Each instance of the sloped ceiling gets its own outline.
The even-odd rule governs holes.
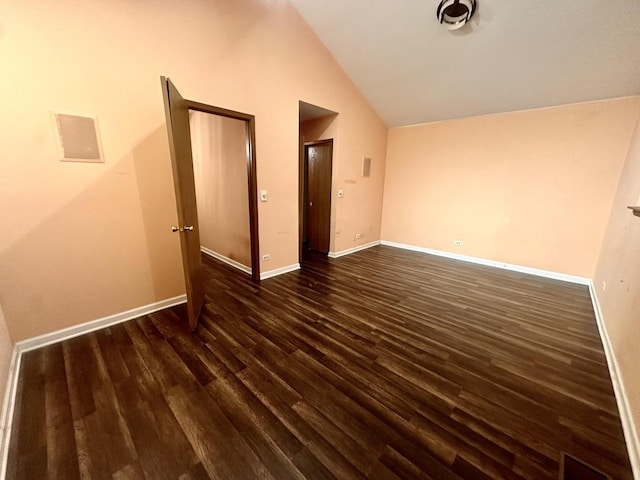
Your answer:
[[[295,7],[334,56],[388,126],[398,126],[479,115],[535,108],[640,94],[640,0],[477,0],[478,8],[471,22],[458,31],[447,31],[436,19],[437,0],[291,0]]]

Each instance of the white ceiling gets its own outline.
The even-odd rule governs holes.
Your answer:
[[[458,31],[447,31],[436,19],[437,0],[290,0],[389,127],[471,116],[527,109],[640,94],[640,0],[477,0],[478,8],[471,22]]]

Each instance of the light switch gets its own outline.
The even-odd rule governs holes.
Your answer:
[[[267,202],[268,197],[267,195],[267,191],[265,190],[261,190],[260,193],[260,201],[263,202]]]
[[[344,196],[344,190],[342,189],[338,189],[338,198],[343,198]]]

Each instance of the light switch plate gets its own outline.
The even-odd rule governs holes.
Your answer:
[[[342,189],[338,189],[338,198],[343,198],[344,196],[344,190]]]
[[[263,202],[267,202],[268,197],[267,192],[266,190],[261,190],[260,193],[260,201]]]

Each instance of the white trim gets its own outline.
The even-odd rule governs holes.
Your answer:
[[[244,272],[251,275],[252,271],[251,267],[245,265],[232,259],[220,254],[205,247],[201,246],[200,251],[210,256]]]
[[[5,479],[8,460],[9,447],[13,422],[13,416],[15,404],[21,359],[21,354],[17,346],[14,345],[12,353],[5,391],[2,408],[2,414],[0,418],[1,437],[0,440],[0,478]]]
[[[425,253],[457,260],[498,268],[559,280],[584,285],[588,285],[592,281],[588,278],[556,272],[529,267],[517,265],[458,254],[432,249],[382,240],[381,244],[387,246]]]
[[[261,272],[260,279],[263,280],[277,276],[283,274],[298,270],[301,268],[299,263],[294,264],[290,265],[272,270],[269,271]]]
[[[597,325],[607,362],[622,425],[634,478],[640,480],[640,439],[633,418],[632,412],[623,382],[619,374],[619,369],[605,325],[594,284],[591,279],[566,274],[510,264],[426,248],[382,240],[380,244],[384,245],[468,262],[492,267],[505,269],[588,286],[592,302]]]
[[[329,252],[328,255],[331,258],[337,258],[357,252],[366,249],[379,245],[380,245],[380,241],[371,242],[351,248],[337,252]]]
[[[603,346],[618,408],[633,474],[635,479],[640,479],[640,438],[634,423],[631,409],[623,382],[618,371],[620,371],[608,334],[594,284],[591,280],[589,284],[589,288],[596,321]]]
[[[617,403],[634,477],[640,480],[640,442],[624,386],[619,375],[619,369],[606,328],[593,282],[584,278],[498,262],[388,241],[377,241],[335,253],[329,253],[329,257],[336,258],[380,244],[469,262],[588,285],[598,328],[604,349]],[[22,353],[126,321],[186,302],[186,295],[180,295],[172,298],[78,325],[14,343],[0,419],[0,479],[5,478],[8,458],[8,454]],[[290,265],[261,273],[261,280],[300,269],[300,263]]]
[[[170,307],[186,302],[186,294],[178,296],[116,314],[48,333],[35,337],[20,341],[15,344],[20,354],[24,352],[45,346],[65,340],[97,330],[133,319]]]
[[[8,457],[8,453],[19,374],[22,353],[32,350],[98,330],[113,325],[137,318],[167,308],[186,302],[186,294],[178,296],[109,316],[20,341],[14,344],[0,419],[0,479],[5,479]]]

